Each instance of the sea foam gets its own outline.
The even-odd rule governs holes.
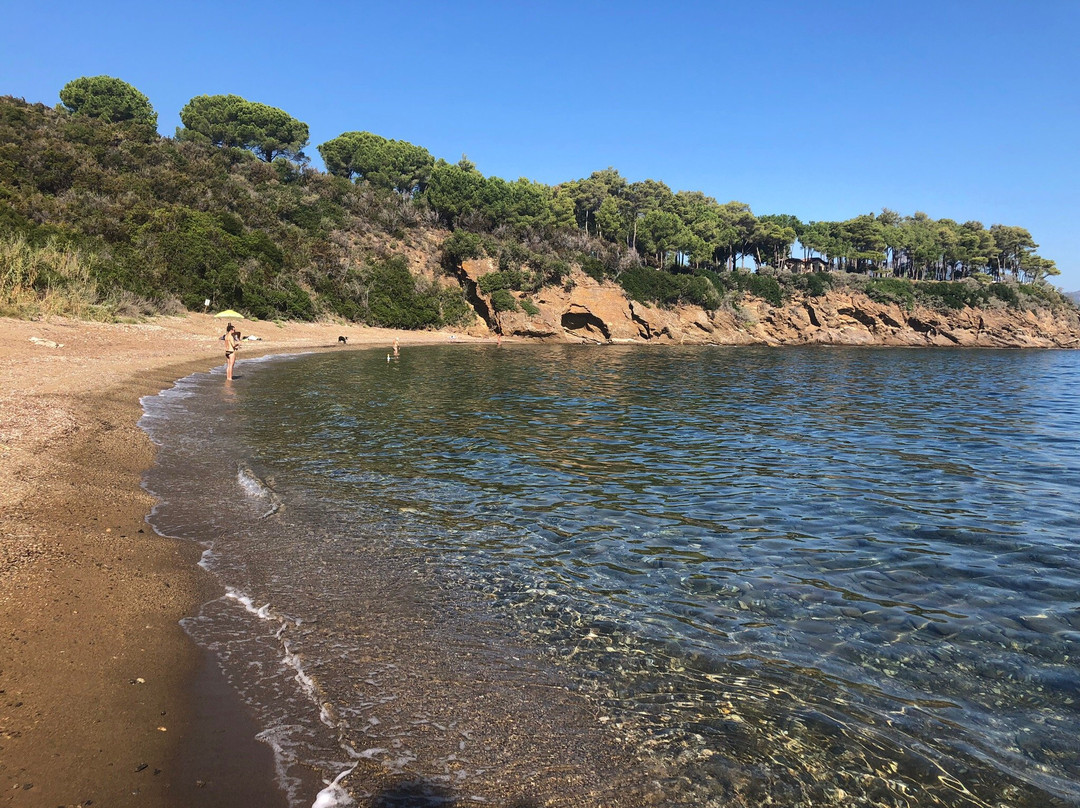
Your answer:
[[[282,506],[281,500],[271,487],[254,472],[246,462],[242,461],[238,463],[237,482],[249,498],[265,501],[268,505],[268,510],[261,514],[260,518],[266,518],[277,513]]]

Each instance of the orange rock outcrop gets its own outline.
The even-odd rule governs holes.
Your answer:
[[[531,316],[523,310],[496,313],[488,297],[479,291],[478,278],[496,269],[490,259],[463,262],[462,280],[471,301],[488,328],[505,334],[546,340],[605,343],[636,342],[731,345],[850,345],[1080,348],[1080,310],[1030,311],[1012,308],[963,309],[942,311],[919,306],[908,309],[896,304],[881,304],[854,290],[833,290],[821,297],[795,297],[779,307],[747,295],[735,305],[709,312],[695,306],[681,306],[669,309],[631,301],[616,283],[602,283],[576,271],[567,287],[546,287],[528,298],[540,312]]]

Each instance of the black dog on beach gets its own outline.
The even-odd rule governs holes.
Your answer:
[[[347,344],[347,337],[345,336],[339,336],[338,338],[338,342],[344,345]]]

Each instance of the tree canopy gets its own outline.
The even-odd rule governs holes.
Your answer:
[[[350,179],[357,178],[365,180],[374,186],[392,190],[406,198],[423,191],[427,184],[435,161],[427,150],[404,141],[390,140],[368,132],[347,132],[317,147],[327,169],[332,174]]]
[[[60,98],[64,108],[75,115],[85,115],[112,123],[131,121],[157,127],[157,114],[147,97],[134,87],[118,78],[103,75],[92,77],[82,77],[69,82],[60,90]]]
[[[203,95],[192,98],[179,114],[184,126],[177,129],[177,138],[183,140],[195,140],[215,145],[250,149],[267,163],[280,156],[295,160],[303,158],[302,149],[308,144],[309,134],[308,126],[280,109],[256,102],[250,102],[237,95]]]
[[[554,284],[572,284],[574,263],[596,280],[614,279],[634,298],[664,305],[691,303],[715,309],[729,293],[750,293],[779,306],[788,288],[815,295],[839,280],[828,273],[777,273],[806,266],[791,256],[799,248],[814,270],[834,269],[880,298],[903,303],[936,295],[949,306],[976,305],[988,294],[1016,306],[1026,297],[1056,300],[1043,279],[1058,273],[1053,261],[1039,256],[1031,232],[1021,226],[932,218],[920,210],[908,216],[886,209],[840,221],[802,221],[788,213],[756,215],[744,201],[720,202],[698,190],[674,190],[659,180],[628,181],[613,167],[555,185],[483,175],[466,157],[455,163],[435,159],[421,146],[363,131],[348,131],[318,147],[328,172],[309,167],[301,151],[309,139],[307,126],[279,109],[231,95],[196,96],[183,108],[176,139],[149,136],[144,124],[157,118],[145,97],[119,79],[97,77],[68,83],[58,109],[0,97],[0,240],[21,239],[19,250],[73,250],[84,258],[88,275],[142,305],[199,307],[205,298],[261,316],[313,317],[326,314],[381,323],[446,324],[471,315],[460,288],[429,277],[411,286],[387,244],[402,243],[433,265],[451,269],[465,256],[494,258],[500,291],[528,294]],[[53,270],[36,273],[35,288],[55,288],[67,281]],[[444,242],[441,256],[423,246]],[[910,280],[966,283],[913,284]]]

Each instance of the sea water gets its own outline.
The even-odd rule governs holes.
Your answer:
[[[161,500],[150,520],[160,533],[198,541],[225,594],[185,622],[253,711],[276,755],[278,780],[293,805],[398,804],[1044,806],[1080,805],[1080,352],[1040,351],[452,345],[408,348],[398,358],[370,349],[243,362],[230,385],[219,371],[191,376],[145,403],[143,424],[160,450],[145,486]],[[327,785],[309,794],[312,771]]]

